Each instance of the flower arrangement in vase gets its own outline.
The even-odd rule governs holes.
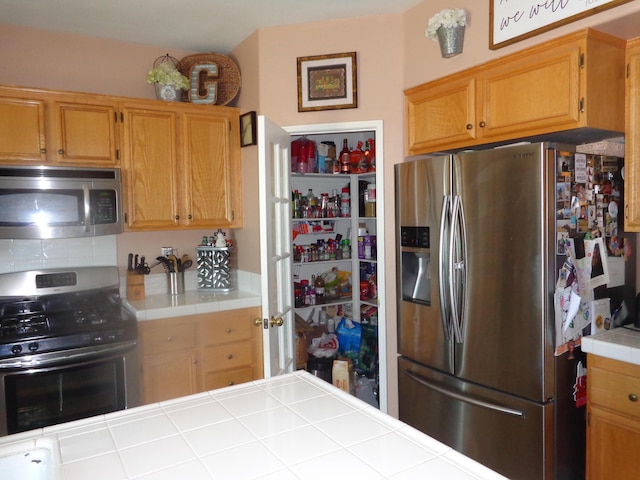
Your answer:
[[[429,19],[427,27],[425,31],[425,37],[440,43],[442,56],[446,58],[456,55],[462,52],[462,46],[464,35],[464,29],[467,23],[467,12],[461,8],[449,8],[441,11]]]
[[[190,83],[187,77],[180,73],[177,67],[177,62],[165,60],[173,58],[168,56],[161,57],[161,61],[156,60],[153,67],[147,74],[147,83],[154,84],[157,98],[162,100],[177,101],[181,101],[181,90],[185,90],[189,89]]]

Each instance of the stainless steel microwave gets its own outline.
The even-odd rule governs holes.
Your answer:
[[[122,232],[121,177],[119,169],[65,167],[34,166],[1,166],[0,171],[0,238],[29,239],[69,238],[116,234]]]

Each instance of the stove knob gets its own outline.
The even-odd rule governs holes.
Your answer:
[[[39,345],[37,342],[33,342],[28,345],[29,352],[35,352],[39,349]]]
[[[21,353],[22,351],[22,346],[20,345],[15,345],[11,348],[11,352],[16,355]]]

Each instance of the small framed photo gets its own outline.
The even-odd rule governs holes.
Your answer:
[[[240,115],[240,133],[241,147],[243,147],[257,144],[256,119],[256,111],[252,111],[247,113]]]
[[[297,57],[298,112],[325,110],[357,108],[357,79],[356,52],[343,53],[315,56]]]

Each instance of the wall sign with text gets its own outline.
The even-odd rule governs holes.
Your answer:
[[[631,1],[632,0],[490,0],[490,43],[489,48],[494,50],[541,33]]]

